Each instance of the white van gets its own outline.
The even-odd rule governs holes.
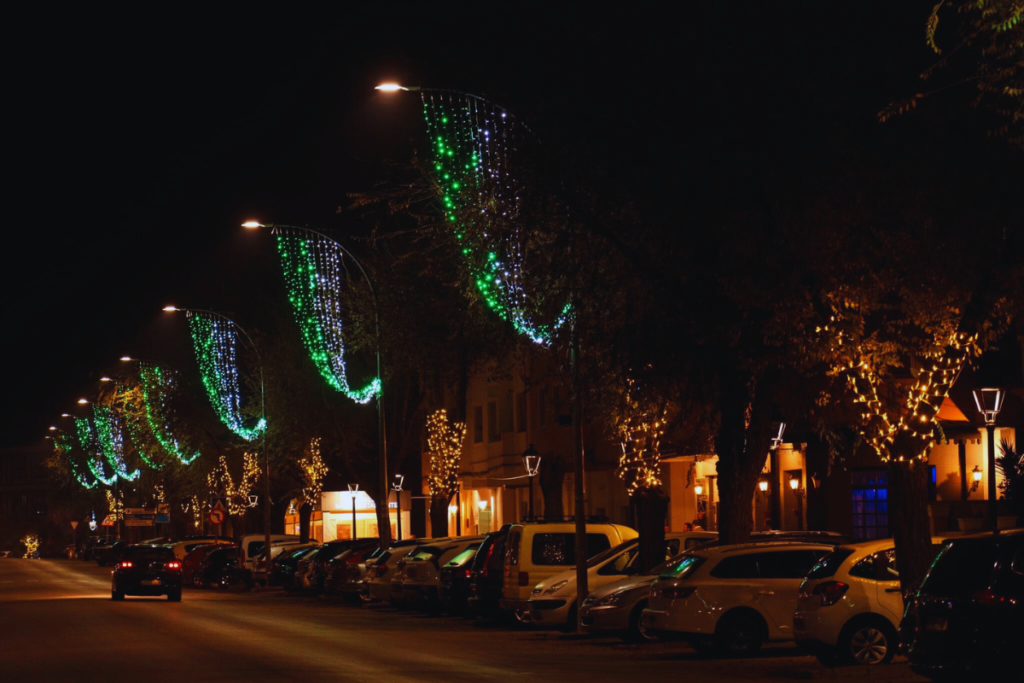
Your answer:
[[[263,551],[266,540],[266,534],[250,534],[242,537],[241,542],[241,547],[244,553],[245,565],[248,569],[253,570],[252,558]],[[300,536],[283,534],[271,534],[271,543],[273,547],[284,545],[296,544],[300,542]]]
[[[503,590],[499,605],[501,609],[522,614],[528,608],[527,604],[535,586],[544,580],[575,565],[575,522],[543,523],[512,524],[506,542]],[[591,557],[638,536],[636,531],[627,526],[607,523],[588,523],[586,527],[587,537],[587,557]]]

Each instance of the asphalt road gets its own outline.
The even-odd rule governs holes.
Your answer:
[[[681,644],[626,645],[615,639],[588,639],[453,618],[436,618],[379,607],[356,608],[322,599],[290,597],[278,592],[247,593],[187,589],[181,603],[169,603],[163,598],[128,598],[123,602],[110,601],[110,570],[82,561],[0,559],[0,680],[7,681],[198,681],[445,681],[659,681],[683,678],[689,682],[829,680],[922,681],[900,663],[886,667],[829,669],[785,646],[768,646],[758,657],[742,660],[703,659]]]

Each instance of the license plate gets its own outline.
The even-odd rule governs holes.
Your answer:
[[[948,627],[948,619],[944,618],[932,618],[927,620],[926,625],[926,630],[931,631],[946,631]]]
[[[159,579],[156,579],[145,582],[148,585],[158,586],[162,583]]]

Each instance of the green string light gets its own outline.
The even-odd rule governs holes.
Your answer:
[[[163,449],[186,466],[195,461],[201,454],[198,450],[189,456],[186,451],[172,434],[170,429],[171,411],[167,401],[168,394],[175,389],[176,384],[174,372],[165,372],[160,366],[140,365],[139,372],[145,417],[151,432]]]
[[[241,410],[240,390],[236,357],[237,336],[231,322],[199,312],[187,311],[191,335],[203,385],[218,417],[231,431],[246,441],[251,441],[259,437],[266,428],[266,421],[262,417],[252,429],[244,425]]]
[[[54,450],[58,457],[66,458],[73,476],[78,482],[82,486],[87,489],[95,488],[98,484],[98,480],[90,483],[87,476],[79,468],[78,464],[73,457],[74,441],[72,436],[62,431],[58,431],[53,439]]]
[[[75,417],[75,422],[80,444],[87,456],[86,463],[89,470],[95,479],[107,486],[111,486],[117,481],[117,474],[106,476],[101,453],[95,432],[89,419]]]
[[[343,268],[343,253],[334,241],[286,229],[276,228],[277,245],[289,299],[307,351],[321,375],[332,387],[358,403],[367,403],[381,392],[380,378],[375,378],[361,389],[353,389],[349,383],[344,357],[340,293]]]
[[[553,335],[569,318],[571,307],[564,306],[553,324],[541,324],[531,321],[531,308],[523,284],[524,257],[523,236],[517,220],[520,200],[518,185],[509,168],[508,158],[516,153],[524,127],[506,112],[475,97],[449,93],[437,96],[423,92],[422,99],[432,161],[433,179],[446,218],[460,247],[477,290],[488,307],[520,333],[539,344],[548,345]],[[498,238],[498,223],[512,226],[508,234]]]
[[[136,480],[140,474],[139,468],[129,474],[124,461],[124,453],[123,432],[120,418],[115,412],[108,408],[100,406],[94,406],[94,421],[97,438],[101,450],[109,465],[115,470],[115,476],[125,480]]]

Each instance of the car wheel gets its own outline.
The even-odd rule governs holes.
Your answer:
[[[722,655],[749,655],[759,651],[763,641],[763,630],[761,621],[752,614],[742,612],[724,616],[720,621],[715,632],[715,640],[716,648]]]
[[[842,661],[849,664],[865,665],[886,664],[892,661],[898,646],[898,638],[894,629],[888,623],[884,624],[879,621],[863,621],[846,628],[840,638],[839,649]]]
[[[118,591],[112,588],[111,595],[111,599],[114,601],[120,601],[124,600],[125,596],[124,592]]]
[[[658,639],[648,632],[643,625],[642,613],[647,605],[647,600],[641,600],[634,608],[630,615],[626,639],[631,642],[652,642]]]
[[[182,597],[181,589],[178,589],[167,594],[168,601],[176,602],[180,602]]]

